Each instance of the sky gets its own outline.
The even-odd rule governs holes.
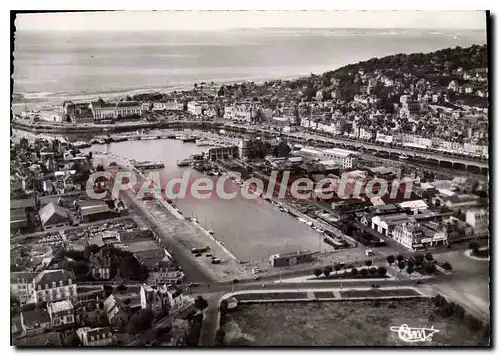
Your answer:
[[[51,13],[29,14],[19,14],[15,20],[16,30],[55,31],[121,31],[125,29],[129,31],[142,30],[221,30],[233,28],[290,27],[306,28],[310,27],[331,28],[415,28],[438,29],[469,29],[486,30],[486,24],[485,11],[115,11],[109,12]]]

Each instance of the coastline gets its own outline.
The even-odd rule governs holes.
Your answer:
[[[11,96],[11,107],[13,112],[15,108],[23,108],[27,105],[39,108],[58,106],[65,100],[71,100],[76,102],[96,100],[100,98],[111,101],[116,101],[123,97],[144,94],[160,93],[167,94],[176,91],[188,91],[192,89],[195,83],[200,81],[185,81],[166,86],[147,88],[133,88],[121,90],[111,90],[100,92],[94,92],[90,93],[84,92],[13,92]],[[259,85],[267,81],[282,80],[291,80],[300,78],[311,74],[305,72],[302,74],[297,73],[278,76],[274,76],[238,78],[230,78],[224,79],[216,78],[202,81],[208,83],[213,82],[219,85],[231,85],[246,82],[253,82]],[[332,69],[332,71],[340,67]]]

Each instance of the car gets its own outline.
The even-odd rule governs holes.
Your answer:
[[[200,257],[203,255],[201,253],[197,253],[196,252],[195,257]]]
[[[422,281],[418,281],[414,284],[416,285],[420,285],[425,283]]]
[[[380,285],[376,284],[372,284],[372,288],[380,288]]]
[[[232,283],[237,283],[240,281],[238,279],[234,279],[233,278]]]
[[[200,285],[200,283],[196,282],[193,282],[189,283],[189,286],[192,287],[196,287]]]
[[[260,280],[261,277],[260,276],[256,276],[255,275],[254,280]]]
[[[209,253],[204,256],[208,257],[213,257],[213,255]]]

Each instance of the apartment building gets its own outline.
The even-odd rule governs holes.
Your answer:
[[[76,297],[77,291],[77,287],[74,275],[72,272],[60,269],[61,270],[46,270],[39,273],[33,280],[33,285],[32,290],[33,294],[33,298],[36,303],[43,301],[47,302]]]

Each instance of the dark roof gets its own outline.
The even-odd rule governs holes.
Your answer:
[[[17,346],[43,346],[47,347],[52,346],[62,346],[61,333],[57,332],[51,332],[49,333],[44,333],[39,335],[22,338],[15,340],[14,344]]]
[[[48,222],[55,223],[61,221],[65,221],[70,220],[69,211],[65,209],[58,205],[52,202],[42,207],[39,211],[40,219],[42,226],[47,224]]]
[[[77,282],[73,273],[73,272],[68,271],[60,269],[61,270],[46,270],[39,273],[35,278],[35,285],[41,285],[42,288],[44,288],[45,284],[48,284],[49,288],[52,288],[52,282],[56,282],[58,288],[59,286],[59,281],[63,281],[63,285],[69,285],[69,279],[71,279],[73,283]]]
[[[22,311],[23,322],[26,326],[31,327],[32,327],[37,323],[49,323],[50,321],[50,317],[46,309],[34,309],[36,310],[26,311]]]
[[[10,280],[11,284],[24,283],[31,283],[38,273],[30,272],[11,272],[10,276]]]
[[[118,107],[128,107],[139,106],[139,103],[136,101],[121,101],[123,102],[119,102],[115,105]]]
[[[154,234],[152,230],[147,229],[147,230],[122,231],[121,231],[119,235],[120,241],[125,242],[134,242],[148,240],[154,240]]]
[[[32,207],[35,207],[35,200],[33,196],[32,198],[20,199],[15,200],[11,200],[10,207],[11,210],[18,209],[24,209]]]

